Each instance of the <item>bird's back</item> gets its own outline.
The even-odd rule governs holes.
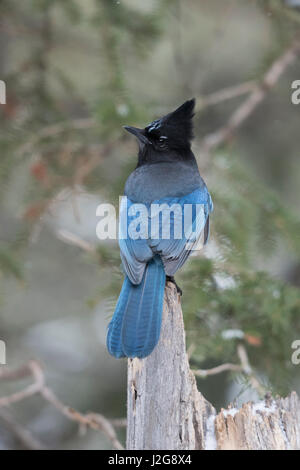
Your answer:
[[[145,203],[149,203],[167,197],[180,197],[191,193],[195,190],[205,188],[205,184],[200,175],[197,166],[192,162],[177,161],[179,162],[161,162],[143,165],[137,168],[131,174],[127,180],[125,187],[125,194],[132,202]]]

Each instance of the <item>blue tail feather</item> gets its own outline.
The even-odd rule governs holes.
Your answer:
[[[126,310],[126,305],[130,296],[131,289],[133,285],[126,275],[119,297],[115,311],[112,319],[108,326],[107,341],[107,348],[110,354],[118,358],[125,357],[125,355],[122,346],[121,337],[121,333],[124,314]]]
[[[165,274],[162,261],[159,256],[155,256],[147,265],[140,285],[133,285],[127,277],[124,282],[122,288],[113,318],[108,328],[107,345],[110,354],[116,357],[136,357],[143,358],[150,354],[156,345],[159,339],[161,326],[165,283]]]

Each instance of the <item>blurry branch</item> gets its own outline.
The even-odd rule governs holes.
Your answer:
[[[193,370],[195,376],[204,378],[211,375],[216,375],[226,371],[229,371],[242,372],[243,370],[242,366],[230,363],[227,363],[220,365],[213,368],[204,370],[204,369]]]
[[[245,374],[248,378],[251,385],[260,395],[265,395],[266,391],[256,378],[251,367],[245,347],[241,343],[237,347],[237,354],[240,360],[240,364],[225,363],[210,369],[202,369],[192,370],[195,376],[199,377],[204,378],[208,376],[215,375],[222,373],[226,371],[240,372]]]
[[[110,421],[112,425],[119,428],[123,428],[127,426],[127,419],[125,418],[118,418],[116,419],[111,419]]]
[[[241,96],[254,91],[257,86],[257,82],[253,80],[254,81],[249,81],[222,89],[207,95],[198,97],[197,101],[196,112],[202,111],[204,108],[218,104],[221,102],[229,100],[233,98]]]
[[[73,184],[82,184],[83,182],[101,162],[103,158],[105,158],[109,155],[113,148],[116,143],[116,140],[110,140],[100,147],[94,146],[90,151],[90,158],[87,159],[79,164],[75,171]]]
[[[124,427],[124,421],[122,419],[110,421],[102,415],[98,413],[92,413],[83,414],[64,404],[59,400],[51,389],[46,385],[44,373],[39,362],[35,360],[31,360],[16,370],[12,370],[5,368],[0,370],[0,380],[15,380],[22,379],[26,377],[33,377],[33,383],[19,392],[0,398],[0,407],[7,407],[13,404],[21,401],[31,396],[38,394],[45,400],[52,405],[67,418],[75,422],[84,427],[88,427],[93,429],[102,431],[111,442],[114,448],[122,451],[123,447],[116,436],[115,427]]]
[[[250,95],[233,113],[225,125],[214,132],[204,137],[202,144],[202,151],[205,153],[209,153],[230,139],[235,132],[255,110],[260,103],[264,100],[268,93],[276,84],[281,76],[290,65],[295,62],[297,56],[300,52],[300,39],[297,37],[281,56],[275,60],[260,82],[255,87]]]
[[[97,123],[93,118],[83,118],[69,121],[65,121],[43,127],[42,129],[35,133],[33,137],[20,146],[16,153],[19,158],[23,157],[26,153],[31,152],[35,145],[42,139],[50,137],[54,137],[68,130],[83,130],[91,128],[96,127]]]
[[[92,244],[83,239],[76,234],[64,229],[56,230],[56,234],[57,238],[64,242],[77,247],[87,252],[94,253],[96,252],[96,247]]]
[[[248,377],[251,385],[259,394],[260,395],[264,395],[267,391],[260,383],[257,379],[254,374],[251,366],[249,362],[248,356],[245,347],[241,344],[239,344],[237,348],[237,353],[239,357],[243,370],[243,371]]]
[[[40,365],[35,361],[30,361],[30,362],[16,371],[12,371],[12,375],[10,375],[10,371],[0,371],[0,379],[13,380],[13,377],[17,377],[20,373],[20,377],[24,378],[31,375],[34,380],[33,384],[32,384],[20,391],[12,394],[6,397],[0,397],[0,407],[7,406],[23,400],[31,396],[41,392],[44,386],[44,376],[41,369]]]
[[[94,145],[84,158],[80,158],[75,168],[71,181],[59,181],[65,186],[71,187],[73,192],[76,193],[76,187],[84,184],[85,179],[89,177],[90,175],[110,153],[115,143],[113,139],[102,145]],[[40,217],[49,210],[51,213],[51,206],[55,201],[56,195],[33,205],[29,206],[25,212],[24,217],[30,219],[40,219],[34,226],[30,239],[32,242],[36,241],[39,235],[41,228]],[[34,148],[40,139],[47,137],[54,137],[59,133],[70,128],[64,126],[68,125],[64,122],[45,127],[41,130],[36,137],[20,147],[18,153],[19,156],[24,155]],[[77,236],[67,232],[62,231],[62,233],[57,233],[62,240],[77,246],[86,251],[95,251],[94,247]],[[73,129],[82,129],[92,127],[97,124],[91,119],[81,119],[73,121]],[[75,219],[80,223],[80,217],[77,208],[75,198],[72,198],[73,211]],[[49,188],[54,182],[48,179],[47,184]],[[39,157],[37,165],[43,160]],[[33,154],[34,158],[37,156]]]
[[[29,450],[45,450],[46,448],[32,435],[30,431],[25,428],[12,417],[6,410],[2,409],[0,412],[0,421],[2,421],[7,429],[9,430],[20,443],[23,447]]]
[[[248,94],[253,91],[257,86],[258,82],[255,80],[251,80],[221,89],[206,95],[201,95],[197,97],[196,102],[196,113],[201,112],[207,108],[232,99],[238,97]],[[165,107],[159,106],[156,109],[156,114],[166,114],[169,110]]]

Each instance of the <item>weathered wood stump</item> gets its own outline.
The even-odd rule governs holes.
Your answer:
[[[247,403],[240,409],[229,408],[217,414],[214,408],[197,389],[195,378],[189,367],[186,350],[184,326],[179,297],[173,284],[169,283],[166,288],[161,335],[158,345],[150,356],[142,360],[134,359],[128,361],[128,402],[127,449],[135,450],[158,449],[166,450],[247,449],[300,449],[300,401],[295,391],[288,398],[269,399],[256,404]]]

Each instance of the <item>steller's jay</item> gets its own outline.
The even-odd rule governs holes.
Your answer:
[[[121,202],[119,243],[122,262],[126,275],[113,317],[108,327],[107,342],[108,351],[115,357],[146,357],[153,351],[159,339],[161,326],[164,292],[166,280],[173,282],[181,293],[173,277],[175,273],[185,262],[193,249],[201,243],[205,246],[209,235],[209,214],[213,209],[213,204],[206,186],[200,175],[194,154],[191,149],[191,141],[193,137],[192,119],[194,115],[195,99],[187,101],[173,112],[153,122],[143,129],[125,126],[125,129],[136,137],[139,143],[138,164],[127,180],[125,187],[126,204]],[[129,236],[128,229],[138,212],[140,222],[144,220],[143,237]],[[157,216],[157,209],[145,215],[141,208],[142,203],[147,209],[161,207],[161,213]],[[165,234],[167,223],[171,226],[169,233]],[[146,231],[152,223],[151,233]],[[190,209],[185,213],[185,207]],[[175,206],[174,211],[169,210]]]

